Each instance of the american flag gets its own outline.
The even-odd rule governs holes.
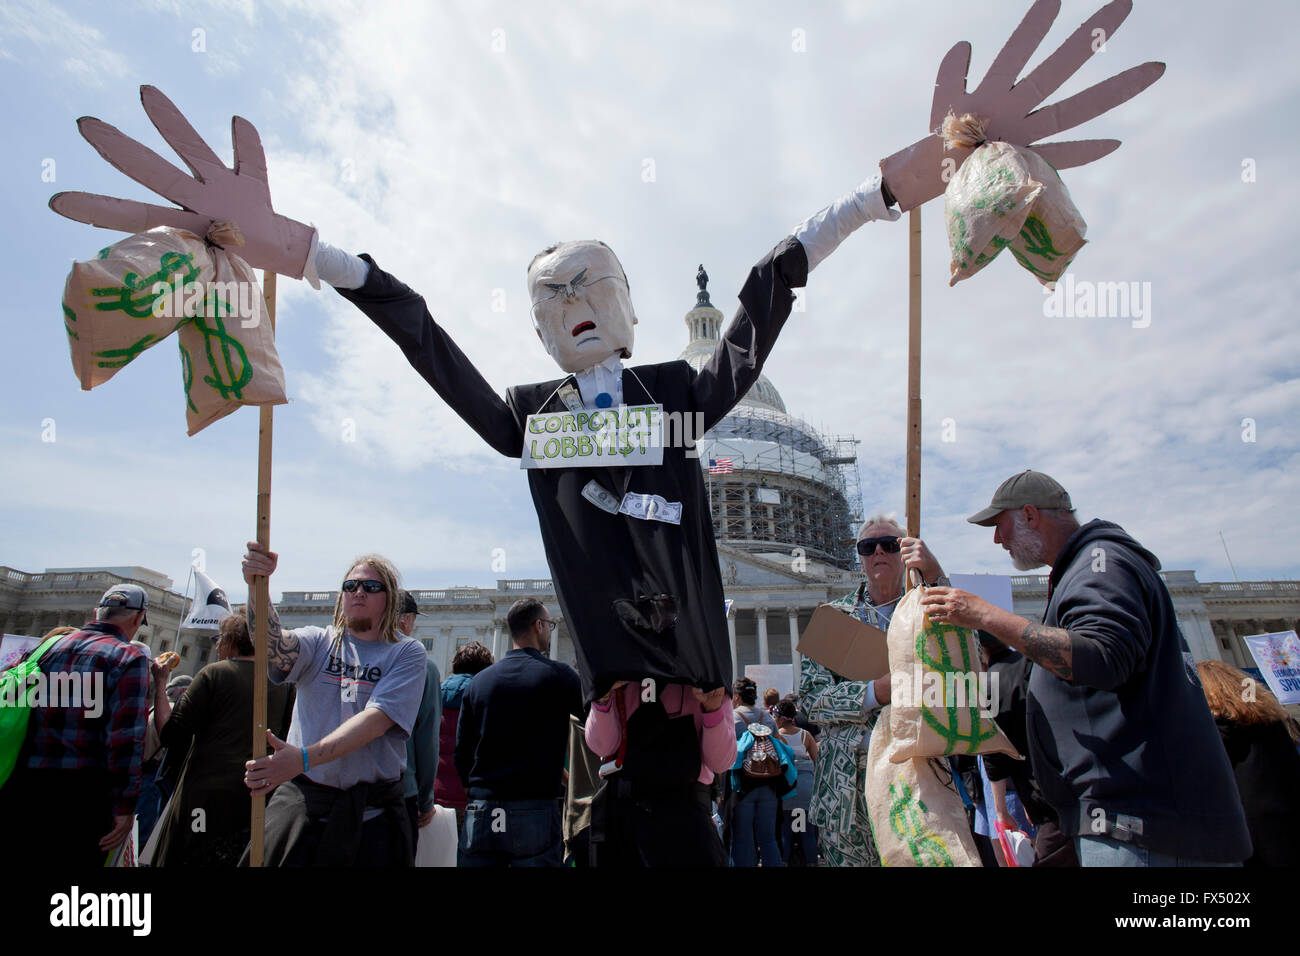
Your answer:
[[[734,466],[733,459],[729,458],[709,459],[709,467],[708,471],[709,475],[720,475],[729,474],[734,471]]]

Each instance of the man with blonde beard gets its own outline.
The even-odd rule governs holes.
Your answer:
[[[308,626],[284,631],[272,606],[268,623],[268,673],[274,683],[295,682],[297,694],[287,743],[267,732],[274,753],[246,764],[245,781],[252,792],[267,795],[265,861],[266,866],[411,866],[414,841],[404,799],[403,775],[407,757],[406,741],[414,724],[425,687],[426,654],[420,642],[399,636],[400,590],[397,571],[386,558],[372,554],[358,558],[344,578],[330,628]],[[250,541],[242,569],[251,591],[254,576],[273,574],[279,556]],[[249,628],[255,628],[250,601]]]
[[[1066,489],[1047,475],[1029,470],[1008,479],[996,490],[990,506],[967,519],[973,524],[995,527],[994,541],[1009,551],[1019,571],[1049,564],[1048,603],[1041,623],[1031,622],[965,591],[944,587],[930,588],[921,601],[929,617],[942,623],[984,630],[1033,661],[1025,710],[1032,771],[1058,818],[1062,834],[1073,839],[1081,866],[1188,866],[1238,863],[1250,855],[1251,844],[1231,768],[1208,710],[1156,558],[1116,524],[1096,519],[1080,526]]]

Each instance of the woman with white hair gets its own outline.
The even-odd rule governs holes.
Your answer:
[[[851,681],[806,656],[802,660],[798,710],[808,720],[818,724],[822,731],[815,768],[809,820],[819,828],[820,853],[828,866],[879,866],[879,860],[870,831],[865,796],[867,754],[870,734],[880,710],[890,699],[889,674],[874,681]],[[865,579],[852,593],[832,603],[866,623],[885,631],[904,589],[904,575],[908,569],[918,569],[926,585],[949,584],[939,563],[921,539],[910,538],[892,517],[880,513],[867,519],[858,534],[857,549]]]

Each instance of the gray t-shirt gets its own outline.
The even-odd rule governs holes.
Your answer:
[[[339,759],[310,768],[306,776],[316,783],[346,790],[357,783],[398,779],[406,768],[406,740],[415,721],[424,689],[427,655],[421,643],[409,638],[394,643],[359,641],[346,632],[340,642],[334,639],[332,629],[309,626],[292,630],[300,642],[299,658],[286,679],[297,684],[297,692],[287,744],[297,748],[316,743],[365,708],[379,708],[395,725],[374,741]]]

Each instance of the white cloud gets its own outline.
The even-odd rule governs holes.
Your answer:
[[[54,4],[29,0],[6,0],[0,7],[0,58],[26,62],[39,58],[51,57],[57,59],[67,72],[94,85],[103,85],[105,79],[119,80],[129,74],[128,58],[109,48],[104,35],[100,30],[68,14]]]

